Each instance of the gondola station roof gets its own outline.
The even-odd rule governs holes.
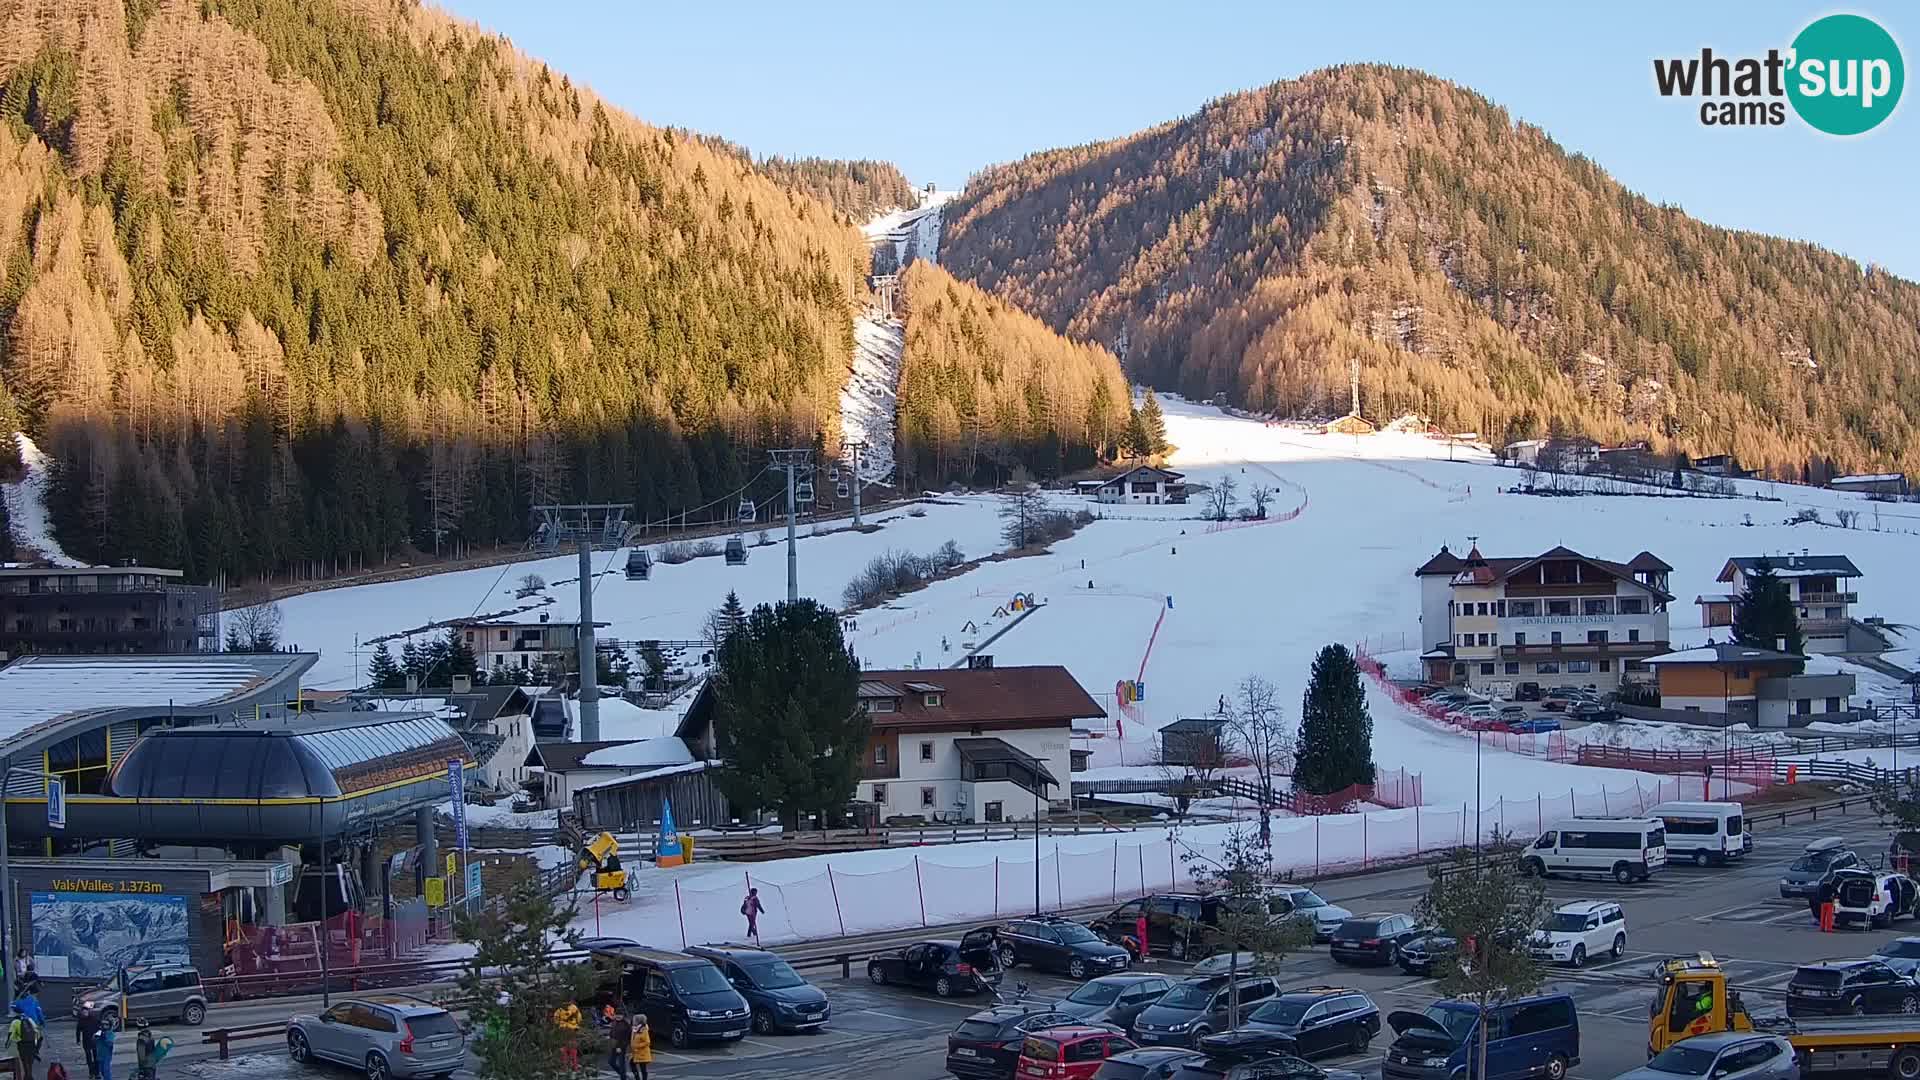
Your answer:
[[[297,693],[299,677],[317,661],[316,653],[272,653],[262,654],[71,656],[35,655],[18,659],[0,669],[0,754],[17,760],[75,735],[129,720],[235,716],[286,703]]]

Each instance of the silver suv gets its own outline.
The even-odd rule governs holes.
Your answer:
[[[107,1026],[118,1027],[127,1019],[179,1020],[198,1027],[206,1017],[207,1001],[197,971],[190,966],[181,964],[130,965],[103,983],[78,995],[73,999],[72,1012],[77,1019],[98,1015]]]
[[[296,1062],[332,1061],[362,1070],[369,1080],[431,1076],[445,1078],[465,1064],[465,1034],[460,1024],[444,1009],[427,1001],[402,995],[385,995],[344,1000],[317,1016],[300,1014],[289,1018],[287,1034],[288,1055]]]

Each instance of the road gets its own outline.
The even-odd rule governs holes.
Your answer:
[[[1812,926],[1804,904],[1778,900],[1777,875],[1809,838],[1844,835],[1866,852],[1883,851],[1887,835],[1870,816],[1855,814],[1759,833],[1755,852],[1743,863],[1723,868],[1669,867],[1650,882],[1623,888],[1608,882],[1550,881],[1554,900],[1617,899],[1626,909],[1630,950],[1620,961],[1593,962],[1581,971],[1557,970],[1551,986],[1575,996],[1582,1025],[1582,1063],[1574,1071],[1575,1080],[1604,1080],[1643,1063],[1650,965],[1659,958],[1708,950],[1720,958],[1759,1012],[1773,1012],[1782,1007],[1764,991],[1783,989],[1797,964],[1834,956],[1861,955],[1901,932],[1920,932],[1920,923],[1883,932],[1822,935]],[[852,979],[810,973],[835,1003],[833,1024],[813,1035],[747,1038],[728,1047],[656,1051],[656,1076],[717,1077],[934,1080],[944,1077],[945,1035],[965,1016],[989,1002],[946,1001],[914,992],[868,985],[857,965]],[[1383,1012],[1421,1009],[1435,998],[1432,981],[1388,969],[1340,968],[1321,947],[1287,958],[1280,972],[1284,985],[1332,983],[1354,986],[1373,996]],[[316,1080],[352,1075],[344,1069],[293,1066],[271,1038],[232,1063],[213,1062],[185,1029],[172,1032],[182,1043],[167,1072],[216,1080]],[[1330,880],[1316,887],[1324,897],[1357,911],[1410,911],[1426,890],[1425,870],[1407,869]],[[286,1002],[217,1009],[207,1024],[256,1023],[290,1011]],[[1026,982],[1037,997],[1065,996],[1074,983],[1021,968],[1007,982]],[[1322,1059],[1321,1064],[1378,1076],[1378,1060],[1392,1034],[1377,1039],[1369,1055]],[[71,1046],[71,1031],[57,1021],[48,1037],[55,1050]],[[1156,960],[1154,966],[1177,973],[1184,966]]]

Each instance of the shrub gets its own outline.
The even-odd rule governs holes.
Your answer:
[[[696,555],[693,544],[688,541],[671,541],[660,546],[657,550],[658,561],[670,565],[677,565],[691,561]]]
[[[936,576],[964,562],[964,554],[954,541],[949,540],[933,554],[923,556],[901,551],[888,551],[875,557],[851,579],[843,592],[843,605],[849,609],[870,605],[925,584]]]

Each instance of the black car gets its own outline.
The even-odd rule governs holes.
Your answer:
[[[1238,1020],[1242,1022],[1260,1005],[1275,995],[1277,988],[1272,977],[1240,975],[1237,979],[1226,976],[1187,980],[1177,983],[1163,996],[1138,1014],[1131,1027],[1135,1041],[1144,1045],[1191,1046],[1206,1035],[1235,1027],[1233,985],[1238,982]]]
[[[1244,1030],[1272,1031],[1290,1035],[1296,1042],[1295,1053],[1302,1058],[1326,1053],[1363,1053],[1382,1027],[1381,1014],[1373,1001],[1363,992],[1347,988],[1315,986],[1287,991],[1267,1001],[1249,1015]]]
[[[1335,962],[1392,964],[1397,961],[1400,948],[1425,932],[1416,926],[1413,916],[1398,913],[1374,912],[1348,920],[1335,930],[1330,940],[1330,953]]]
[[[1790,1017],[1904,1013],[1920,1012],[1920,986],[1877,959],[1827,961],[1798,967],[1788,986],[1787,1012]]]
[[[1026,1034],[1049,1027],[1082,1022],[1044,1002],[1032,1004],[999,1006],[976,1013],[963,1020],[949,1036],[946,1063],[948,1073],[971,1080],[1010,1080],[1014,1077]]]
[[[1619,715],[1615,709],[1610,706],[1596,702],[1580,702],[1572,705],[1567,714],[1570,720],[1593,722],[1613,721],[1619,719]]]
[[[1133,1050],[1111,1057],[1095,1072],[1093,1080],[1169,1080],[1183,1063],[1203,1061],[1204,1056],[1195,1051],[1176,1048],[1154,1047]]]
[[[1126,973],[1098,977],[1083,984],[1066,998],[1055,1004],[1059,1011],[1071,1014],[1083,1022],[1111,1024],[1126,1030],[1139,1013],[1155,1002],[1171,988],[1172,982],[1167,976],[1147,973]]]
[[[1171,1080],[1361,1080],[1358,1073],[1322,1069],[1293,1054],[1288,1044],[1290,1038],[1279,1033],[1243,1030],[1215,1035],[1202,1040],[1199,1049],[1204,1056],[1183,1063],[1173,1072]]]
[[[1194,893],[1168,893],[1148,896],[1129,901],[1105,916],[1092,920],[1089,927],[1115,944],[1135,942],[1139,919],[1144,914],[1147,920],[1150,952],[1167,955],[1177,961],[1204,954],[1209,929],[1218,924],[1222,898]]]
[[[1400,948],[1397,962],[1406,973],[1426,976],[1434,973],[1439,962],[1456,954],[1459,946],[1455,938],[1439,933],[1427,933],[1410,940]]]
[[[1132,954],[1124,947],[1108,942],[1080,923],[1060,916],[1042,916],[1034,918],[1011,920],[997,930],[997,949],[1001,968],[1009,969],[1022,962],[1038,969],[1063,973],[1075,979],[1127,970]]]
[[[733,1041],[745,1036],[751,1022],[751,1007],[709,958],[641,946],[615,946],[593,950],[593,956],[604,965],[607,981],[601,996],[609,1003],[623,1002],[645,1014],[657,1040],[662,1033],[675,1049],[700,1041]]]
[[[830,1019],[830,1006],[825,993],[802,978],[785,960],[770,952],[743,947],[706,945],[689,947],[686,952],[712,961],[753,1010],[751,1027],[758,1034],[807,1031],[823,1027]]]
[[[932,991],[942,997],[987,991],[1000,982],[1001,977],[991,928],[971,930],[960,939],[933,939],[869,957],[867,968],[869,980],[878,985],[899,984]]]

